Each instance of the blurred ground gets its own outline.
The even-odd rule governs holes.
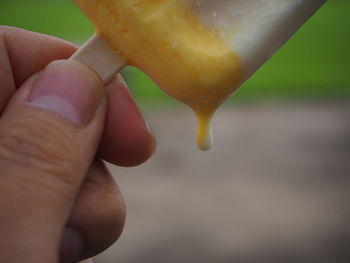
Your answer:
[[[112,168],[128,202],[128,218],[126,228],[120,242],[97,259],[97,263],[119,263],[150,262],[183,263],[187,262],[216,263],[294,262],[343,263],[350,262],[350,209],[349,205],[350,175],[350,103],[338,104],[304,104],[244,106],[223,109],[217,115],[215,121],[215,145],[212,151],[205,153],[199,152],[194,145],[194,118],[187,111],[175,109],[147,112],[147,117],[158,139],[159,145],[157,155],[144,166],[132,169]]]

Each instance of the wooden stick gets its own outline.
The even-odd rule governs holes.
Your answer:
[[[89,67],[96,71],[106,85],[112,78],[126,66],[126,63],[120,58],[116,54],[100,36],[95,35],[83,45],[78,50],[70,59],[76,60]]]

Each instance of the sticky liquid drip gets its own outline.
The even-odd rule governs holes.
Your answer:
[[[212,122],[213,113],[202,113],[198,112],[200,113],[196,113],[196,115],[198,123],[197,140],[197,144],[199,148],[203,151],[209,151],[213,144],[213,138],[211,120]]]

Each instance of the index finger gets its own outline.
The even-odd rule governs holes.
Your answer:
[[[0,26],[0,77],[1,81],[0,86],[0,114],[9,99],[18,87],[33,74],[41,70],[53,60],[68,58],[77,49],[74,45],[59,39],[52,37],[16,28],[4,26]]]
[[[0,46],[7,54],[7,59],[11,66],[15,84],[18,87],[33,74],[42,69],[52,61],[59,59],[64,59],[68,58],[76,51],[77,47],[69,42],[50,36],[28,31],[22,29],[5,26],[0,26]],[[2,58],[0,62],[4,63],[6,58]],[[2,69],[2,65],[0,64]]]

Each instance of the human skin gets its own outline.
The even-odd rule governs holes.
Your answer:
[[[78,63],[66,60],[75,52],[76,46],[59,39],[10,27],[0,27],[0,205],[1,209],[0,226],[0,262],[74,262],[92,257],[102,252],[118,239],[123,229],[125,218],[125,205],[118,187],[102,160],[123,166],[133,166],[143,163],[155,152],[155,141],[123,80],[117,76],[106,88],[92,70]],[[67,88],[76,90],[76,94]]]

